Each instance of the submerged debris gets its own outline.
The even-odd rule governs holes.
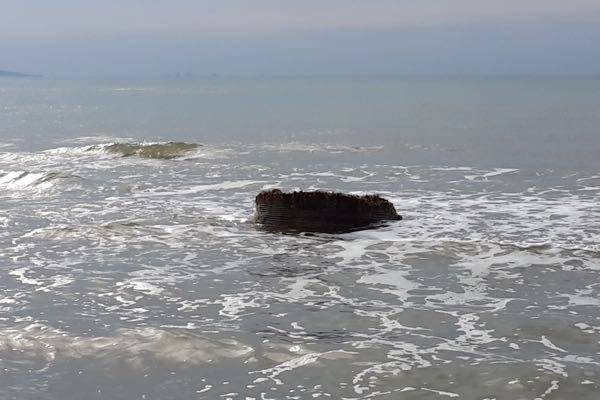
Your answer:
[[[107,151],[120,154],[124,157],[133,156],[137,156],[145,158],[160,159],[170,159],[182,156],[201,146],[198,144],[179,142],[167,142],[169,143],[155,144],[141,144],[117,143],[110,145],[105,148]]]
[[[349,231],[364,228],[373,223],[388,220],[398,220],[403,219],[396,211],[392,203],[377,195],[356,196],[339,193],[322,191],[285,193],[277,189],[265,191],[258,194],[255,201],[256,205],[255,222],[261,224],[267,228],[276,229],[321,232],[338,232]]]

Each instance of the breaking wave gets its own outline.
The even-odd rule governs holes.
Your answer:
[[[79,176],[58,172],[39,172],[17,171],[11,171],[0,176],[0,187],[12,190],[35,190],[42,191],[50,189],[56,186],[57,183],[61,182],[79,180]]]
[[[105,153],[122,157],[130,157],[134,156],[142,158],[153,159],[173,159],[190,155],[196,150],[200,149],[202,145],[193,143],[177,142],[153,143],[147,143],[110,142],[89,145],[70,147],[59,147],[42,152],[47,155],[61,156],[82,156]]]
[[[33,323],[28,325],[1,330],[0,349],[8,348],[21,353],[20,363],[27,362],[30,366],[42,370],[48,367],[57,357],[74,359],[91,358],[106,365],[124,362],[132,368],[141,369],[152,359],[173,363],[185,362],[194,365],[203,365],[223,359],[247,358],[252,355],[252,348],[236,341],[225,339],[216,335],[199,335],[181,330],[177,332],[157,328],[135,329],[121,329],[111,336],[91,337],[71,336],[65,332],[40,323]],[[10,365],[10,359],[4,362]]]
[[[273,143],[267,143],[256,146],[250,146],[252,147],[256,147],[260,150],[273,151],[285,153],[290,152],[320,152],[333,154],[348,153],[376,152],[384,149],[384,146],[369,146],[349,145],[329,143],[322,143],[314,144],[299,142],[290,142],[288,143],[281,143],[277,144]]]
[[[103,147],[106,151],[119,154],[124,157],[137,156],[144,158],[159,159],[171,159],[183,156],[200,147],[200,145],[180,142],[167,142],[169,143],[157,144],[142,144],[116,143]]]

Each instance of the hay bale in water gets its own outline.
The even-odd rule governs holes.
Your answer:
[[[255,221],[268,229],[305,231],[312,232],[339,232],[355,230],[365,228],[374,223],[387,220],[398,220],[403,219],[396,211],[392,203],[387,200],[376,195],[357,196],[323,191],[285,193],[277,189],[265,191],[258,194],[255,199],[256,207]]]

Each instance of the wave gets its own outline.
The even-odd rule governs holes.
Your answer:
[[[346,144],[321,142],[323,143],[309,143],[297,141],[281,143],[266,143],[251,145],[250,147],[265,151],[271,151],[285,153],[298,152],[340,154],[347,153],[355,153],[378,152],[392,148],[399,151],[423,151],[450,152],[459,151],[460,149],[453,147],[448,147],[438,144],[430,144],[430,145],[411,143],[397,143],[392,146],[388,145],[376,145],[366,146]]]
[[[493,171],[484,173],[480,175],[465,175],[465,178],[470,181],[481,180],[488,180],[488,178],[495,177],[501,175],[515,173],[520,171],[518,169],[510,168],[495,168]]]
[[[285,153],[290,152],[321,152],[334,154],[341,153],[355,153],[380,151],[384,149],[384,146],[367,146],[332,144],[327,143],[315,144],[296,142],[292,142],[288,143],[274,144],[268,143],[257,146],[261,150],[283,152]]]
[[[0,176],[0,186],[7,189],[18,190],[28,189],[37,190],[45,190],[54,187],[57,182],[72,179],[79,179],[79,176],[58,172],[40,172],[18,171],[12,171]]]
[[[60,155],[83,156],[98,153],[108,153],[117,155],[123,157],[129,157],[134,156],[153,159],[171,159],[185,156],[202,147],[200,144],[180,142],[150,143],[145,143],[109,142],[89,145],[85,146],[67,147],[61,147],[47,150],[42,153],[50,155]]]
[[[98,144],[109,143],[134,142],[138,139],[131,137],[117,137],[112,135],[99,133],[91,136],[81,136],[74,138],[65,139],[63,142],[68,143],[73,143],[81,145],[88,145],[92,143]]]
[[[116,143],[103,147],[106,151],[119,154],[124,157],[137,156],[144,158],[159,159],[171,159],[183,156],[200,147],[199,144],[179,142],[166,142],[168,143],[156,144],[142,144]]]
[[[218,335],[199,335],[184,329],[171,330],[155,328],[127,329],[118,329],[113,336],[72,336],[65,332],[40,323],[34,323],[0,330],[0,351],[4,357],[7,353],[6,348],[20,353],[19,362],[42,371],[46,369],[58,359],[70,359],[93,358],[97,361],[110,365],[116,362],[122,362],[132,368],[143,368],[151,359],[174,364],[183,363],[194,365],[204,365],[218,360],[229,359],[247,359],[255,352],[251,346],[236,340],[218,337]]]

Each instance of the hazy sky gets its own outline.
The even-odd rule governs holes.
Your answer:
[[[364,74],[538,73],[553,74],[600,73],[600,0],[224,0],[1,0],[0,5],[0,68],[56,75],[157,75],[181,72],[236,74]]]

